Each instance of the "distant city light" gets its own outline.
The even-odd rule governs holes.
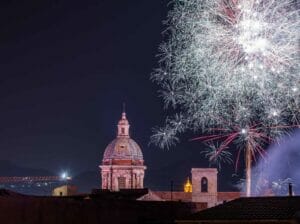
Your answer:
[[[67,172],[63,172],[60,176],[62,180],[70,180],[71,178],[68,174]]]

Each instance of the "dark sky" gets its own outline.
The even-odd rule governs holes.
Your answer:
[[[184,143],[167,152],[152,146],[148,146],[151,128],[162,123],[164,115],[161,99],[157,97],[157,88],[149,79],[150,74],[157,65],[158,44],[162,41],[163,21],[167,14],[167,0],[94,0],[78,1],[36,0],[0,1],[0,67],[1,71],[0,76],[0,140],[1,160],[9,160],[23,166],[47,169],[57,173],[67,168],[73,175],[88,170],[97,170],[106,146],[115,136],[117,120],[119,120],[122,108],[122,102],[126,102],[128,118],[131,123],[131,132],[134,139],[141,145],[148,168],[168,166],[182,161],[187,165],[192,157],[193,163],[200,167],[207,166],[199,152],[201,147],[200,143],[190,143],[187,139],[183,139]]]

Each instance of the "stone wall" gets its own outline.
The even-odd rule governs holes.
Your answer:
[[[162,199],[168,201],[172,200],[171,199],[171,197],[173,201],[177,201],[190,202],[192,201],[192,193],[180,192],[173,192],[171,193],[170,191],[154,191],[154,193]],[[172,197],[171,195],[172,194]]]

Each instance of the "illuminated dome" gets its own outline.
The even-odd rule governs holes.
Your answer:
[[[99,166],[101,170],[101,183],[102,189],[106,189],[112,191],[118,191],[121,189],[140,189],[144,188],[144,176],[146,168],[144,165],[143,155],[141,150],[137,143],[132,139],[130,138],[129,131],[130,126],[128,121],[126,117],[126,113],[124,111],[120,120],[117,125],[118,129],[116,138],[106,147],[103,157],[102,164]]]
[[[103,158],[102,164],[105,165],[143,165],[143,155],[141,149],[137,143],[132,139],[130,138],[129,133],[129,128],[130,126],[128,121],[126,117],[126,112],[122,112],[122,117],[118,124],[118,131],[116,139],[115,139],[106,147]]]

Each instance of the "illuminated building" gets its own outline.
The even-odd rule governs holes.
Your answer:
[[[184,186],[184,192],[187,193],[191,193],[192,191],[192,184],[189,178],[188,177],[187,181]]]
[[[64,185],[59,187],[58,187],[54,189],[53,188],[52,195],[53,196],[67,196],[76,195],[77,193],[77,187],[72,185]]]
[[[125,111],[123,111],[122,116],[117,126],[117,136],[106,148],[103,156],[102,165],[100,165],[101,170],[102,184],[102,189],[108,189],[112,191],[117,191],[121,189],[140,189],[144,187],[144,172],[146,168],[144,165],[143,155],[141,150],[138,144],[130,137],[129,130],[130,125],[127,119]]]
[[[64,184],[69,180],[70,180],[70,177],[66,177],[69,179],[64,178],[60,176],[1,176],[0,179],[0,188],[8,189],[16,192],[24,194],[41,195],[51,195],[53,188],[55,188]]]
[[[102,163],[99,167],[101,168],[102,189],[106,189],[112,191],[118,191],[122,189],[140,189],[144,188],[144,177],[146,166],[144,166],[144,161],[141,149],[135,141],[130,136],[129,130],[130,126],[124,111],[117,125],[117,136],[106,148],[103,156]],[[157,199],[168,201],[168,200],[190,202],[195,202],[204,204],[208,207],[212,207],[225,201],[229,201],[236,198],[240,197],[240,192],[218,192],[217,187],[218,180],[217,177],[217,169],[213,168],[192,168],[191,173],[192,178],[185,183],[183,191],[151,191],[151,193],[144,197],[148,200],[159,200]]]
[[[216,168],[191,168],[191,182],[189,178],[184,186],[183,191],[154,191],[153,193],[157,196],[161,198],[161,200],[169,201],[170,200],[174,201],[193,202],[202,204],[206,208],[212,207],[221,204],[225,201],[230,201],[235,199],[241,197],[241,192],[221,192],[217,190],[218,183],[218,179],[217,174],[218,172]]]

